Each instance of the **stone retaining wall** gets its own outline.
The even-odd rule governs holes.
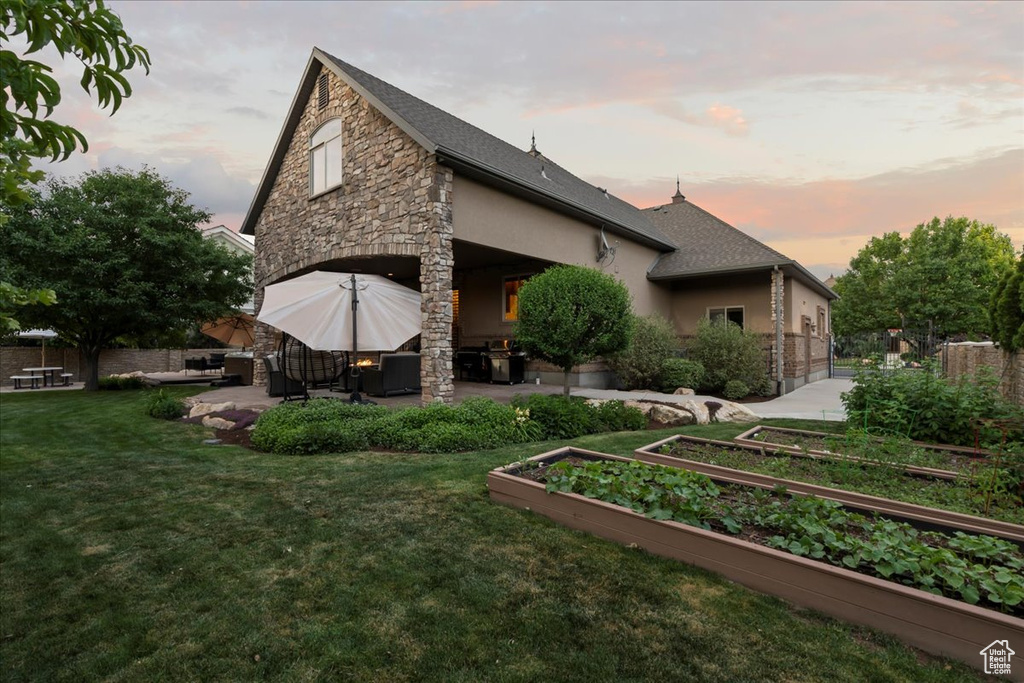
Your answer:
[[[145,373],[168,372],[178,372],[184,370],[184,358],[196,356],[208,356],[212,353],[225,353],[231,349],[108,349],[101,352],[99,372],[100,376],[140,371]],[[41,349],[37,347],[0,347],[0,379],[9,384],[11,375],[22,374],[22,368],[38,366],[41,360]],[[46,365],[62,366],[65,372],[73,373],[72,381],[83,381],[84,359],[77,348],[46,348]]]
[[[1024,405],[1024,352],[1007,353],[990,342],[966,342],[947,345],[944,349],[945,359],[945,372],[947,377],[955,379],[964,375],[973,376],[982,367],[990,367],[1000,379],[999,390],[1004,397],[1020,405]]]

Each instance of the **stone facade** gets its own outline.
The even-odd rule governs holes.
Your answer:
[[[1007,353],[990,342],[975,343],[971,342],[947,344],[944,350],[944,367],[946,376],[952,379],[957,379],[962,376],[973,376],[983,367],[989,367],[1000,380],[999,390],[1004,397],[1020,405],[1024,405],[1024,352]]]
[[[99,376],[104,376],[138,371],[146,373],[169,372],[179,372],[184,370],[184,359],[189,357],[208,356],[212,353],[224,353],[232,349],[105,349],[101,351],[99,362]],[[40,347],[1,347],[0,352],[0,377],[7,381],[10,376],[23,373],[21,368],[39,366],[41,354]],[[46,348],[46,364],[64,367],[64,372],[72,373],[74,382],[83,381],[84,359],[77,348]]]
[[[770,305],[772,329],[777,331],[780,320],[785,321],[784,300],[784,291],[785,285],[783,272],[779,270],[774,270],[771,275],[770,298]],[[779,355],[782,350],[778,343],[777,334],[773,332],[770,344],[771,370],[771,378],[777,382],[781,382],[785,378],[786,366],[785,354],[783,354],[780,365]]]
[[[257,311],[262,304],[262,288],[292,274],[311,270],[335,260],[380,256],[417,257],[420,262],[423,325],[421,376],[425,401],[451,401],[454,394],[450,332],[451,328],[452,232],[452,172],[333,73],[328,69],[321,69],[328,79],[329,102],[322,110],[318,105],[316,87],[306,104],[255,227],[256,243],[255,270]],[[309,139],[324,122],[339,117],[342,123],[342,185],[310,197]],[[257,358],[273,350],[272,329],[257,324],[255,349]],[[262,366],[257,362],[255,382],[265,383]]]

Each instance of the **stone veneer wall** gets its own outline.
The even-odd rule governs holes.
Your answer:
[[[99,375],[104,376],[138,371],[147,373],[184,371],[184,359],[189,357],[208,356],[212,353],[226,353],[233,349],[107,349],[100,352]],[[7,383],[12,375],[23,374],[21,368],[39,366],[41,355],[39,347],[1,347],[0,352],[0,379]],[[64,370],[73,374],[73,381],[82,381],[85,367],[84,359],[77,348],[46,348],[47,365],[63,366]]]
[[[975,343],[971,342],[948,344],[944,349],[945,357],[945,372],[947,377],[956,379],[964,375],[971,376],[975,375],[981,367],[989,367],[1000,379],[999,390],[1004,397],[1020,405],[1024,405],[1024,352],[1007,353],[990,342]]]
[[[327,68],[330,98],[325,110],[318,109],[315,87],[296,129],[256,226],[255,278],[256,282],[255,310],[262,306],[263,287],[294,273],[311,270],[332,260],[376,256],[418,257],[420,264],[423,321],[421,375],[424,401],[451,401],[454,395],[450,334],[452,319],[451,288],[453,260],[452,229],[452,171],[437,164],[435,158]],[[309,197],[309,139],[322,122],[338,117],[342,119],[343,184],[315,197]],[[257,323],[255,346],[256,358],[273,351],[273,329]],[[265,384],[263,364],[257,362],[254,382]]]
[[[779,361],[779,354],[783,351],[779,347],[776,331],[779,319],[784,321],[784,290],[785,286],[784,275],[781,270],[774,270],[771,275],[770,298],[770,305],[772,329],[770,345],[771,369],[770,376],[775,382],[780,382],[784,379],[787,368],[785,355],[783,352],[781,367]]]

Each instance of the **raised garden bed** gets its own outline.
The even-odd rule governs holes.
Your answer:
[[[979,469],[987,466],[990,451],[906,440],[895,443],[882,438],[865,435],[852,436],[823,432],[758,425],[733,438],[736,443],[809,457],[847,460],[902,468],[911,473],[950,479],[975,475]],[[864,453],[859,455],[849,451]]]
[[[912,503],[907,501],[872,495],[853,490],[792,478],[782,478],[756,469],[767,469],[781,458],[790,458],[789,454],[772,454],[757,446],[746,446],[728,442],[677,435],[637,449],[634,454],[637,459],[648,463],[683,468],[727,481],[770,488],[783,487],[788,491],[830,499],[861,510],[880,513],[923,524],[961,529],[968,532],[987,534],[1024,544],[1024,526],[1008,521]],[[940,487],[935,496],[939,497],[944,486],[954,490],[965,482],[908,476],[908,493],[919,493],[923,488],[931,486]],[[813,470],[822,464],[806,458],[796,458],[797,464],[808,474],[815,474]],[[715,464],[720,461],[742,464],[744,469]],[[868,471],[872,475],[891,480],[883,471]]]
[[[954,599],[767,546],[774,541],[768,532],[749,531],[746,527],[732,535],[717,529],[726,523],[722,518],[703,517],[695,522],[712,528],[703,528],[653,516],[663,516],[662,508],[648,508],[645,516],[628,507],[570,492],[548,492],[544,480],[550,477],[555,488],[566,485],[567,475],[550,468],[560,462],[579,463],[606,461],[620,467],[644,467],[628,459],[565,447],[488,473],[490,495],[495,501],[536,512],[565,525],[708,569],[749,587],[828,614],[841,619],[881,629],[931,653],[957,658],[977,668],[981,665],[980,649],[997,639],[1024,643],[1024,618]],[[774,494],[757,486],[713,478],[716,484],[733,497]],[[665,470],[658,476],[687,481],[679,470]],[[698,500],[700,493],[678,498],[685,512],[687,500]],[[832,511],[847,512],[835,504]]]

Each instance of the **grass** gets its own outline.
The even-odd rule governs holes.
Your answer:
[[[456,455],[351,454],[304,457],[270,456],[232,446],[202,446],[207,429],[145,417],[143,392],[41,392],[3,397],[0,408],[0,656],[6,681],[146,680],[553,681],[729,680],[942,681],[976,679],[966,666],[925,657],[883,635],[837,622],[739,587],[707,572],[559,527],[542,517],[490,503],[484,482],[487,470],[552,447],[552,442]],[[573,441],[582,447],[622,454],[677,431],[728,439],[743,427],[725,424],[699,428],[593,436]],[[782,426],[821,427],[817,422],[775,421]]]

